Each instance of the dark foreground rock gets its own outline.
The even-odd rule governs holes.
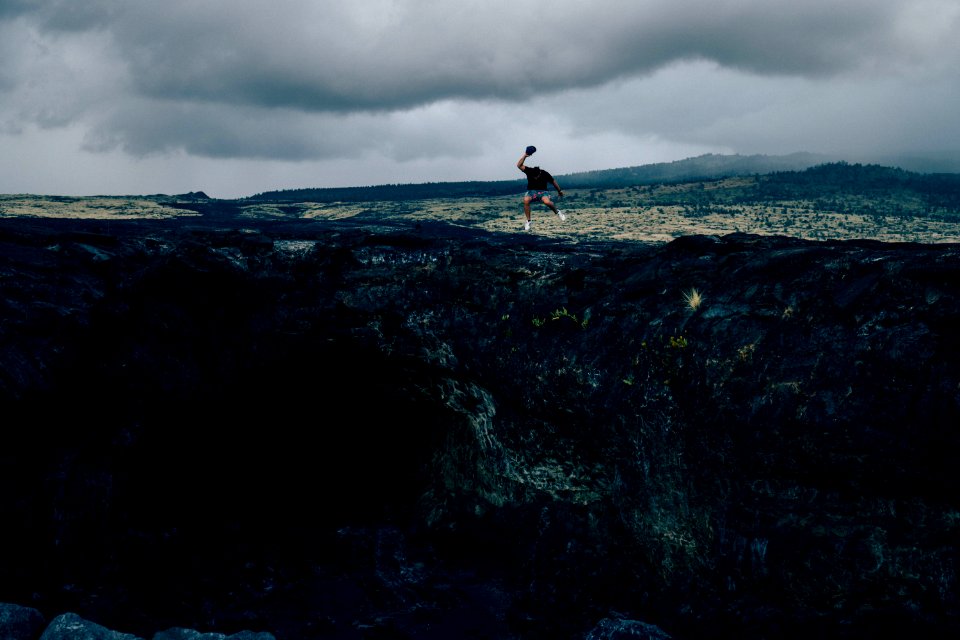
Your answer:
[[[487,235],[440,225],[409,227],[343,223],[227,221],[124,223],[0,220],[0,487],[0,600],[36,609],[49,621],[66,612],[143,639],[176,627],[197,634],[271,633],[279,640],[322,638],[863,638],[894,631],[926,638],[954,637],[960,629],[958,591],[960,404],[960,246],[822,242],[742,235],[682,238],[665,246],[554,241],[523,235]]]
[[[37,609],[4,603],[0,603],[0,640],[93,640],[140,640],[137,636],[109,629],[71,613],[60,614],[47,625],[42,614]],[[264,632],[241,632],[227,636],[221,633],[202,633],[191,629],[172,628],[153,634],[152,640],[275,640],[272,634]]]

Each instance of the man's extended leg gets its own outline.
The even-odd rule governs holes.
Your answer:
[[[543,196],[545,197],[540,198],[544,205],[551,209],[560,219],[562,221],[566,219],[565,215],[562,211],[558,209],[549,197]]]
[[[523,206],[525,218],[525,230],[529,230],[530,226],[531,218],[531,196],[524,196],[523,201]]]

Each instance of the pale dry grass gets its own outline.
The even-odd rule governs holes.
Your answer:
[[[724,214],[688,215],[681,206],[632,207],[628,206],[599,206],[561,198],[556,203],[568,216],[564,223],[543,205],[535,204],[532,208],[532,233],[545,236],[578,239],[615,239],[658,243],[667,242],[685,235],[723,235],[740,232],[762,235],[781,235],[813,240],[844,239],[871,239],[889,242],[960,243],[960,225],[934,219],[831,213],[810,213],[804,207],[743,205],[732,207]],[[379,205],[378,214],[386,219],[401,218],[410,220],[441,219],[456,224],[500,232],[523,233],[523,212],[519,196],[447,200],[441,199]],[[377,207],[367,206],[368,211]]]
[[[696,288],[692,288],[688,291],[683,293],[684,302],[691,310],[696,311],[701,305],[703,301],[703,296]]]
[[[474,198],[431,199],[398,202],[346,203],[259,203],[241,204],[241,217],[248,219],[298,218],[324,220],[359,218],[372,221],[400,220],[412,222],[442,220],[453,224],[495,232],[524,233],[572,240],[622,240],[661,243],[686,235],[723,235],[740,232],[762,235],[781,235],[813,240],[848,239],[870,239],[888,242],[960,243],[960,229],[957,224],[929,218],[814,212],[805,202],[779,202],[776,206],[742,205],[715,207],[708,214],[696,214],[681,206],[610,206],[591,200],[589,192],[569,191],[568,197],[555,200],[568,216],[563,222],[542,204],[532,206],[533,226],[531,232],[523,232],[524,219],[520,195]],[[151,198],[94,197],[82,198],[0,195],[0,217],[27,216],[36,217],[132,219],[167,218],[197,214]],[[622,194],[616,190],[605,191],[607,199],[615,203]]]
[[[200,215],[193,212],[164,205],[153,199],[132,197],[64,197],[21,195],[0,195],[0,217],[74,218],[79,219],[163,219],[176,217]]]

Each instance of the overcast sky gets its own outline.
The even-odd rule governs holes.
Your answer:
[[[483,0],[0,0],[0,192],[68,195],[181,193],[200,190],[215,198],[236,198],[274,189],[521,178],[514,164],[528,143],[540,149],[532,162],[556,174],[677,160],[706,153],[781,154],[804,151],[845,155],[854,160],[873,154],[960,150],[960,0],[552,0],[548,2]]]

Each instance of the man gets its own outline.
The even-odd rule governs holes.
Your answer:
[[[555,206],[547,192],[549,183],[553,185],[559,196],[563,196],[563,192],[553,176],[548,172],[537,166],[533,167],[525,167],[525,161],[536,150],[529,146],[517,163],[517,167],[527,176],[527,190],[523,197],[523,203],[525,218],[524,230],[529,232],[531,224],[531,202],[538,200],[553,211],[562,221],[566,219],[565,214]]]

